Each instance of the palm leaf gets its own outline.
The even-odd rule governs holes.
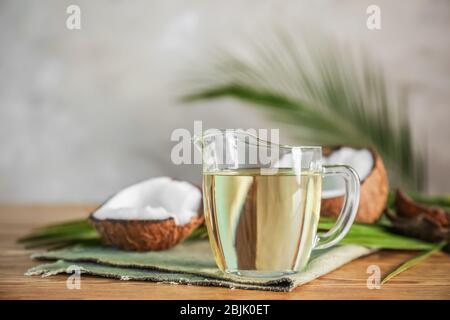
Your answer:
[[[42,248],[53,249],[71,246],[74,245],[97,245],[101,243],[99,235],[93,226],[89,223],[88,219],[79,219],[66,222],[47,225],[36,229],[34,231],[18,240],[19,243],[24,244],[25,247],[30,249],[35,248]]]
[[[389,231],[386,227],[374,224],[354,223],[346,236],[340,243],[349,245],[351,244],[365,246],[370,248],[379,249],[404,250],[428,250],[434,248],[435,244],[413,238],[395,234]],[[336,222],[333,218],[321,217],[318,228],[321,231],[328,231]],[[207,238],[207,231],[205,225],[203,225],[198,228],[189,236],[188,240],[191,240]]]
[[[441,250],[446,244],[445,243],[441,243],[439,244],[435,244],[434,246],[427,250],[421,253],[406,261],[387,274],[382,281],[381,284],[384,284],[401,273],[407,270],[416,265],[420,262],[426,259],[433,254]]]
[[[41,248],[45,248],[49,250],[62,248],[77,245],[91,246],[100,245],[102,242],[100,236],[92,224],[89,223],[88,219],[84,218],[61,223],[50,224],[37,228],[30,233],[18,239],[17,242],[23,244],[28,249]],[[207,239],[206,227],[203,224],[190,234],[186,240]]]
[[[407,112],[406,98],[400,93],[394,94],[389,90],[381,68],[367,57],[361,55],[357,56],[329,39],[317,45],[310,42],[306,46],[301,46],[285,33],[278,33],[269,46],[253,42],[250,51],[251,58],[246,58],[236,54],[226,53],[220,55],[210,69],[194,84],[189,93],[182,97],[183,101],[209,100],[225,97],[231,97],[264,109],[277,121],[287,124],[293,136],[298,138],[299,142],[326,145],[347,145],[373,147],[379,151],[387,166],[392,180],[399,186],[409,189],[419,189],[423,187],[424,175],[424,160],[422,154],[413,147],[410,127]]]

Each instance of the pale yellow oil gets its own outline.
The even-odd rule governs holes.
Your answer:
[[[250,271],[298,271],[306,265],[315,240],[320,211],[321,189],[322,179],[320,173],[310,172],[304,172],[296,174],[290,170],[279,170],[276,175],[261,175],[259,169],[243,169],[211,174],[205,173],[203,182],[205,217],[212,249],[220,270],[233,272]]]

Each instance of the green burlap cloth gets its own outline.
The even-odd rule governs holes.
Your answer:
[[[122,251],[107,247],[80,247],[33,254],[33,259],[54,261],[51,263],[39,265],[27,271],[26,275],[36,275],[49,276],[62,273],[73,273],[73,266],[78,267],[81,272],[87,274],[124,280],[140,280],[169,283],[209,286],[217,286],[233,288],[278,291],[289,291],[296,287],[319,277],[355,259],[375,251],[361,246],[351,245],[339,246],[329,249],[314,252],[305,271],[295,274],[278,278],[244,278],[222,272],[217,269],[208,241],[192,241],[181,244],[170,250],[157,252],[149,252],[143,253]]]

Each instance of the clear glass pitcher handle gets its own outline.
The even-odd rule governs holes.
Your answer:
[[[345,237],[354,221],[358,209],[360,194],[360,180],[356,171],[348,165],[323,165],[323,176],[341,176],[345,182],[345,198],[343,206],[335,224],[330,230],[323,234],[319,234],[315,249],[324,249],[332,246],[336,244]]]

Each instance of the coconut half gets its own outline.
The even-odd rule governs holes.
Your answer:
[[[360,196],[360,201],[356,217],[356,221],[366,223],[374,223],[381,215],[386,205],[388,193],[388,180],[385,168],[381,158],[376,151],[367,148],[359,149],[348,147],[337,147],[333,148],[323,148],[324,164],[344,164],[353,167],[357,172],[360,178],[361,183]],[[337,217],[341,210],[343,204],[345,192],[345,186],[342,178],[336,177],[328,177],[324,179],[321,206],[321,214],[326,216]]]
[[[197,227],[204,221],[201,204],[202,196],[200,189],[191,183],[175,180],[168,177],[156,177],[133,185],[119,192],[108,200],[90,215],[90,220],[97,230],[105,243],[125,250],[144,251],[169,249],[183,240]]]

